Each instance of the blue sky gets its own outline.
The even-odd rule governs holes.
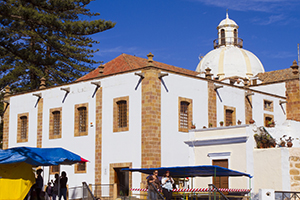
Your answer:
[[[239,26],[239,36],[244,42],[244,48],[255,54],[261,61],[264,66],[266,71],[288,68],[292,64],[293,60],[298,60],[297,44],[300,43],[300,0],[153,0],[149,1],[145,0],[97,0],[89,4],[91,11],[100,13],[99,18],[112,21],[117,23],[114,28],[104,32],[93,35],[92,37],[101,43],[96,46],[100,51],[95,54],[94,59],[105,63],[124,53],[145,58],[150,51],[154,54],[154,60],[168,64],[192,70],[195,70],[199,61],[199,56],[203,56],[213,49],[213,40],[217,38],[217,26],[226,16],[226,9],[228,9],[229,17],[235,21]]]

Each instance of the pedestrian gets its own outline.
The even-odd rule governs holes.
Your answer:
[[[66,176],[66,172],[64,171],[62,171],[60,179],[60,187],[59,200],[61,200],[62,195],[64,198],[64,200],[67,200],[66,195],[67,191],[67,187],[68,177]]]
[[[58,189],[59,181],[58,183],[59,179],[59,174],[56,173],[55,176],[55,178],[54,183],[52,179],[51,182],[53,183],[53,187],[52,198],[54,200],[56,200],[56,198],[58,195],[58,191],[59,187]]]
[[[37,200],[41,200],[40,195],[41,192],[43,187],[43,176],[42,178],[41,174],[43,170],[41,169],[39,169],[36,171],[37,175],[36,180],[36,184],[35,189],[37,197]]]
[[[153,173],[153,175],[148,176],[147,180],[148,188],[148,199],[153,200],[157,200],[157,194],[159,191],[157,190],[159,190],[161,186],[160,187],[160,182],[158,176],[158,172],[156,169]]]
[[[53,192],[53,187],[51,186],[51,182],[48,182],[48,186],[46,188],[47,199],[50,200],[52,200]]]
[[[170,176],[170,172],[168,171],[167,170],[162,179],[162,191],[166,199],[167,200],[171,200],[172,196],[172,193],[174,181],[172,177]]]

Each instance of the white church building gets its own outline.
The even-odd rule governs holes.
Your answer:
[[[252,193],[257,193],[260,188],[270,188],[276,190],[300,190],[300,185],[297,181],[299,176],[300,148],[299,138],[300,114],[299,71],[296,62],[288,69],[266,72],[260,60],[250,51],[243,49],[243,41],[238,36],[238,25],[227,17],[218,24],[218,37],[214,42],[214,49],[202,58],[195,71],[185,69],[154,61],[150,52],[147,59],[125,54],[122,54],[74,82],[57,86],[47,87],[42,79],[40,89],[11,95],[8,87],[6,88],[5,103],[3,145],[4,149],[19,146],[46,147],[62,147],[77,154],[90,161],[85,164],[78,164],[74,166],[61,166],[45,168],[45,174],[52,179],[54,173],[66,171],[69,178],[69,187],[78,186],[84,181],[90,184],[119,184],[118,190],[127,190],[131,188],[143,188],[146,182],[145,175],[138,173],[126,173],[119,170],[126,167],[135,168],[206,165],[218,165],[253,175],[251,182],[246,178],[237,178],[227,177],[219,183],[215,183],[220,187],[237,188],[252,188]],[[293,138],[293,147],[258,148],[267,146],[258,145],[253,136],[262,133],[268,135],[279,143],[286,138]],[[205,187],[214,181],[210,178],[194,178],[193,187]],[[47,182],[49,177],[44,177]]]

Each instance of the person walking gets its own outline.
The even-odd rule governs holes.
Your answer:
[[[168,171],[167,170],[162,179],[162,191],[166,200],[171,200],[172,196],[172,193],[174,181],[172,177],[170,176],[170,172]]]
[[[43,176],[42,178],[41,174],[43,170],[41,169],[39,169],[36,171],[37,175],[36,180],[36,184],[35,189],[37,197],[37,200],[41,200],[40,195],[41,192],[43,187]]]
[[[59,200],[61,200],[62,195],[64,198],[64,200],[67,200],[66,193],[67,195],[67,187],[68,177],[66,176],[66,172],[64,171],[62,171],[60,181],[60,187]]]
[[[52,198],[54,200],[56,200],[56,198],[58,195],[58,191],[59,187],[58,189],[59,181],[58,183],[59,179],[59,175],[58,173],[55,174],[55,178],[54,183],[52,179],[51,182],[53,183],[53,187]]]

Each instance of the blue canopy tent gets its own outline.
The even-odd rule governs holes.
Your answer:
[[[12,148],[4,150],[0,150],[0,164],[6,164],[19,163],[24,162],[33,166],[40,166],[61,165],[69,165],[80,162],[86,162],[88,161],[82,158],[78,155],[62,148],[45,148],[23,147],[14,147],[16,148]]]
[[[74,164],[80,162],[86,162],[88,161],[80,157],[80,156],[62,148],[44,148],[22,147],[17,147],[4,150],[0,150],[0,199],[15,200],[20,199],[24,199],[31,187],[35,182],[35,177],[32,168],[34,166],[40,166],[63,165],[69,165]]]
[[[184,166],[170,167],[150,168],[124,168],[121,170],[135,172],[139,172],[147,174],[152,174],[154,170],[158,170],[159,176],[163,176],[163,175],[166,171],[170,171],[170,174],[175,178],[194,177],[225,176],[245,176],[251,178],[253,177],[249,174],[229,169],[217,166],[211,165],[203,165],[199,166]]]

